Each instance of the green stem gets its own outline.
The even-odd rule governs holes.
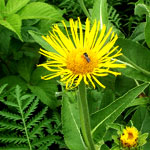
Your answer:
[[[88,150],[95,150],[95,148],[92,138],[91,133],[90,120],[88,107],[87,98],[87,94],[85,85],[83,81],[82,80],[79,86],[79,105],[80,115],[81,129],[85,143],[88,148]]]

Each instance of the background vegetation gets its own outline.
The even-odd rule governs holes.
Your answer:
[[[47,74],[46,70],[40,67],[37,68],[37,64],[44,62],[45,58],[38,53],[40,46],[48,50],[52,50],[52,47],[42,40],[41,35],[46,35],[52,28],[53,24],[58,23],[61,28],[61,20],[65,20],[66,22],[71,18],[76,19],[80,17],[83,24],[89,14],[93,19],[99,17],[97,4],[100,4],[100,0],[28,0],[0,0],[0,88],[0,150],[28,150],[28,149],[32,150],[36,149],[39,150],[56,149],[65,150],[69,149],[65,143],[62,129],[61,114],[62,97],[64,93],[68,95],[72,104],[74,101],[75,91],[65,91],[57,78],[47,81],[41,80],[41,76]],[[128,63],[127,69],[121,70],[122,76],[115,77],[110,75],[99,80],[107,86],[106,90],[99,87],[94,90],[91,88],[88,89],[88,93],[89,109],[91,114],[97,110],[105,107],[119,97],[122,96],[130,90],[143,82],[150,82],[150,7],[149,9],[150,4],[149,0],[108,0],[105,4],[107,11],[104,10],[104,17],[109,19],[103,21],[109,26],[112,26],[120,38],[119,39],[117,44],[123,49],[123,57],[119,59]],[[149,100],[150,90],[148,86],[144,92],[140,93],[134,102],[129,105],[116,119],[115,124],[107,127],[107,133],[104,138],[103,150],[110,150],[114,145],[114,140],[112,137],[112,133],[117,136],[116,128],[118,129],[121,124],[126,126],[133,123],[141,133],[150,133],[150,98]],[[143,146],[144,150],[150,150],[150,138],[148,137],[147,144]],[[89,13],[86,13],[85,6]]]

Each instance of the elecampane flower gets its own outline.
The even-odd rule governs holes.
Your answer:
[[[123,130],[123,133],[120,138],[121,142],[124,148],[125,147],[135,147],[137,145],[138,135],[139,134],[138,130],[134,127],[125,127],[127,128]]]
[[[61,81],[65,83],[67,88],[77,87],[80,83],[82,79],[87,85],[91,83],[95,89],[95,82],[101,86],[101,87],[105,88],[105,86],[96,78],[106,76],[110,73],[116,76],[121,74],[110,69],[115,68],[125,68],[125,64],[116,64],[117,59],[115,58],[121,55],[121,49],[116,51],[119,46],[113,47],[118,37],[113,31],[111,27],[106,34],[106,26],[104,25],[100,32],[100,22],[95,21],[92,27],[90,29],[90,23],[89,19],[86,19],[85,27],[84,31],[79,17],[78,20],[74,21],[71,18],[69,22],[70,24],[69,31],[65,24],[62,20],[66,33],[66,34],[63,33],[58,26],[59,25],[54,25],[53,30],[50,34],[45,37],[43,36],[44,40],[48,42],[56,51],[56,53],[47,51],[40,48],[40,54],[41,54],[49,58],[47,62],[38,66],[42,66],[51,72],[51,73],[42,77],[42,79],[48,80],[59,76],[61,77]],[[110,37],[110,40],[107,39]],[[70,35],[71,32],[71,37]]]

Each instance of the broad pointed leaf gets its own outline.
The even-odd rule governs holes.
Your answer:
[[[16,33],[20,40],[22,40],[21,33],[21,27],[22,23],[20,18],[19,15],[15,14],[11,14],[13,15],[9,15],[8,18],[7,16],[5,20],[0,20],[0,24],[12,31]]]
[[[92,18],[93,22],[96,18],[96,20],[100,20],[101,25],[101,29],[103,24],[107,25],[108,23],[108,19],[107,4],[107,0],[95,0],[93,7],[92,16]]]
[[[100,110],[95,113],[94,112],[91,116],[91,118],[92,134],[94,138],[95,141],[99,142],[103,137],[106,131],[106,124],[113,123],[117,118],[126,108],[129,104],[131,102],[149,85],[145,83],[141,85],[134,88],[130,90],[125,94],[121,97],[116,100],[109,105],[103,109]]]
[[[132,66],[137,70],[145,74],[150,76],[150,60],[149,62],[150,55],[150,51],[145,47],[131,40],[126,39],[122,39],[120,37],[117,41],[117,45],[119,45],[122,49],[122,51],[123,55],[118,59],[120,59],[129,63],[130,64],[132,64],[129,66]]]
[[[63,11],[55,9],[54,7],[45,3],[39,2],[32,2],[22,9],[20,13],[21,19],[50,19],[56,16],[62,16],[63,12]]]
[[[80,129],[76,120],[74,116],[74,112],[69,101],[68,97],[64,97],[63,101],[62,112],[62,118],[63,126],[63,130],[65,141],[70,150],[87,150],[87,149],[82,138],[82,136],[80,130]]]
[[[15,13],[25,6],[30,0],[9,0],[6,5],[6,10],[5,11],[6,15],[14,14]]]

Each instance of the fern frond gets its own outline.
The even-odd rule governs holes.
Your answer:
[[[2,93],[7,86],[7,84],[5,84],[1,86],[0,89],[0,94],[2,94]]]
[[[34,138],[38,135],[40,135],[42,130],[44,129],[42,128],[46,126],[46,123],[47,125],[50,121],[46,119],[43,120],[43,121],[36,125],[30,133],[29,137],[31,138],[29,139],[33,139]]]
[[[29,104],[32,106],[29,107],[25,113],[24,117],[26,121],[30,116],[31,114],[32,116],[32,114],[35,110],[37,107],[39,103],[39,100],[37,99],[33,101],[34,102]],[[30,102],[31,102],[31,101],[30,100]]]
[[[60,125],[61,121],[60,115],[56,112],[53,112],[52,120],[58,125]]]
[[[56,141],[52,141],[50,142],[49,142],[40,146],[41,147],[37,150],[46,150],[47,148],[48,147]]]
[[[6,121],[0,121],[0,127],[4,128],[2,129],[15,130],[22,130],[23,127],[22,126],[15,123],[16,122],[11,122],[11,123],[5,120]]]
[[[48,107],[45,107],[43,110],[36,115],[35,114],[34,118],[31,119],[27,125],[27,128],[31,128],[31,127],[36,125],[40,120],[44,118],[44,116],[46,113],[48,109]]]
[[[18,108],[18,105],[15,103],[11,101],[0,100],[1,102],[8,106],[9,106],[13,107]]]
[[[3,118],[10,119],[16,121],[17,120],[21,120],[21,117],[17,114],[11,113],[7,111],[3,110],[4,111],[0,111],[0,116],[5,117]]]
[[[0,150],[29,150],[29,147],[24,147],[18,146],[20,147],[9,145],[11,146],[8,145],[4,147],[0,147]]]
[[[25,100],[22,107],[23,111],[25,111],[34,100],[35,96],[34,95],[30,95],[30,97]]]
[[[8,99],[5,93],[5,101],[3,97],[1,98],[4,100],[0,100],[6,105],[7,110],[5,109],[1,110],[0,113],[1,120],[0,121],[0,143],[2,143],[3,147],[0,147],[0,150],[32,150],[36,149],[43,148],[43,150],[49,149],[49,146],[55,142],[60,137],[54,135],[52,127],[49,123],[54,122],[57,120],[56,127],[58,122],[59,124],[60,122],[59,117],[57,113],[56,116],[49,120],[47,119],[46,115],[48,108],[49,107],[41,107],[40,105],[40,113],[39,110],[39,100],[35,96],[28,94],[23,93],[23,92],[19,86],[16,86],[16,89],[10,90],[12,91],[7,92],[7,94],[9,98]],[[48,126],[51,126],[51,129],[49,130]],[[45,135],[49,135],[48,134],[50,135],[45,137]],[[8,135],[5,134],[7,133]]]
[[[10,135],[6,135],[8,136],[1,135],[0,137],[0,141],[7,143],[12,143],[16,144],[25,143],[27,142],[27,139],[24,137],[18,137]]]
[[[118,13],[117,13],[116,9],[111,6],[110,6],[108,10],[109,10],[108,13],[109,18],[110,22],[116,26],[118,29],[121,25],[120,20],[122,19],[120,18]]]
[[[44,137],[38,140],[34,140],[32,144],[33,147],[38,147],[44,144],[45,144],[49,143],[50,145],[54,143],[57,137],[58,136],[46,136],[48,137]]]

